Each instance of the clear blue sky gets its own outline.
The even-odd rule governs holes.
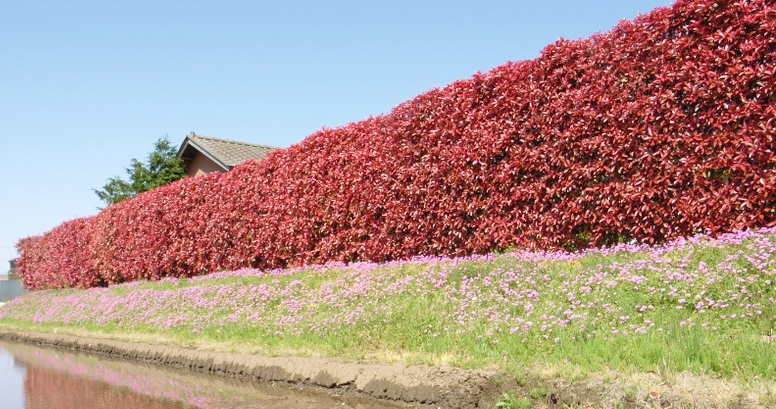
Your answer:
[[[0,273],[7,271],[7,261],[17,255],[13,245],[22,237],[44,233],[64,221],[97,213],[97,208],[103,206],[94,193],[110,177],[121,176],[132,158],[144,160],[158,138],[167,135],[177,146],[189,132],[284,147],[298,142],[322,127],[335,127],[387,112],[396,105],[426,91],[512,61],[535,58],[544,47],[560,38],[575,39],[610,30],[617,22],[672,3],[668,0],[592,0],[494,1],[486,0],[292,1],[30,1],[0,0],[0,209]]]

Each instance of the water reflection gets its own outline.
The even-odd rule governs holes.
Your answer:
[[[10,409],[23,409],[24,405],[23,384],[25,376],[25,371],[24,367],[17,363],[12,356],[4,352],[1,343],[0,346],[0,406]]]
[[[247,409],[291,409],[314,408],[387,409],[396,407],[365,402],[353,399],[326,395],[297,388],[292,389],[284,386],[263,385],[248,381],[174,370],[157,366],[134,363],[108,358],[35,347],[22,344],[0,342],[0,407],[11,409],[116,409],[127,408],[150,409],[180,409],[187,408],[210,409],[234,408]]]

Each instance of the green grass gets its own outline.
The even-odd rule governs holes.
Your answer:
[[[706,239],[646,249],[527,257],[516,252],[488,257],[456,260],[427,259],[382,265],[363,264],[303,269],[272,275],[249,273],[135,283],[94,290],[53,290],[31,293],[0,308],[0,327],[14,330],[60,332],[127,339],[153,340],[206,348],[270,354],[320,355],[416,364],[451,364],[466,368],[498,367],[506,372],[536,375],[538,367],[554,367],[566,374],[593,373],[613,370],[625,373],[656,373],[667,376],[681,372],[745,382],[776,377],[776,236],[772,233],[754,233],[744,238]],[[761,399],[773,400],[773,391]]]
[[[496,408],[505,409],[528,409],[532,408],[532,403],[528,398],[524,397],[517,397],[512,394],[504,393],[499,401],[495,404]]]

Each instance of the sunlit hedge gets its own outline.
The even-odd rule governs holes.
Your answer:
[[[286,150],[275,152],[262,161],[243,164],[229,173],[182,180],[105,209],[95,217],[68,222],[43,235],[20,240],[19,274],[28,288],[83,286],[166,276],[184,276],[247,266],[267,268],[340,260],[388,260],[421,254],[456,255],[487,252],[511,246],[533,248],[581,247],[627,241],[657,242],[699,232],[713,233],[776,224],[776,5],[772,0],[728,1],[684,1],[619,24],[609,32],[574,41],[561,40],[546,47],[536,60],[509,63],[421,95],[396,107],[390,114],[315,133]]]

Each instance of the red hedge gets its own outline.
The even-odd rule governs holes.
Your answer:
[[[147,278],[190,275],[249,266],[268,268],[341,260],[389,260],[422,254],[457,255],[487,252],[513,246],[532,248],[599,246],[626,240],[655,242],[700,232],[712,233],[776,224],[776,4],[768,0],[714,1],[679,1],[671,8],[660,8],[631,22],[623,22],[609,32],[578,41],[561,40],[547,47],[536,60],[508,63],[489,72],[430,91],[396,107],[390,114],[318,132],[258,163],[245,163],[228,173],[183,180],[109,207],[95,217],[66,223],[43,235],[20,241],[19,272],[28,288],[96,285]]]

